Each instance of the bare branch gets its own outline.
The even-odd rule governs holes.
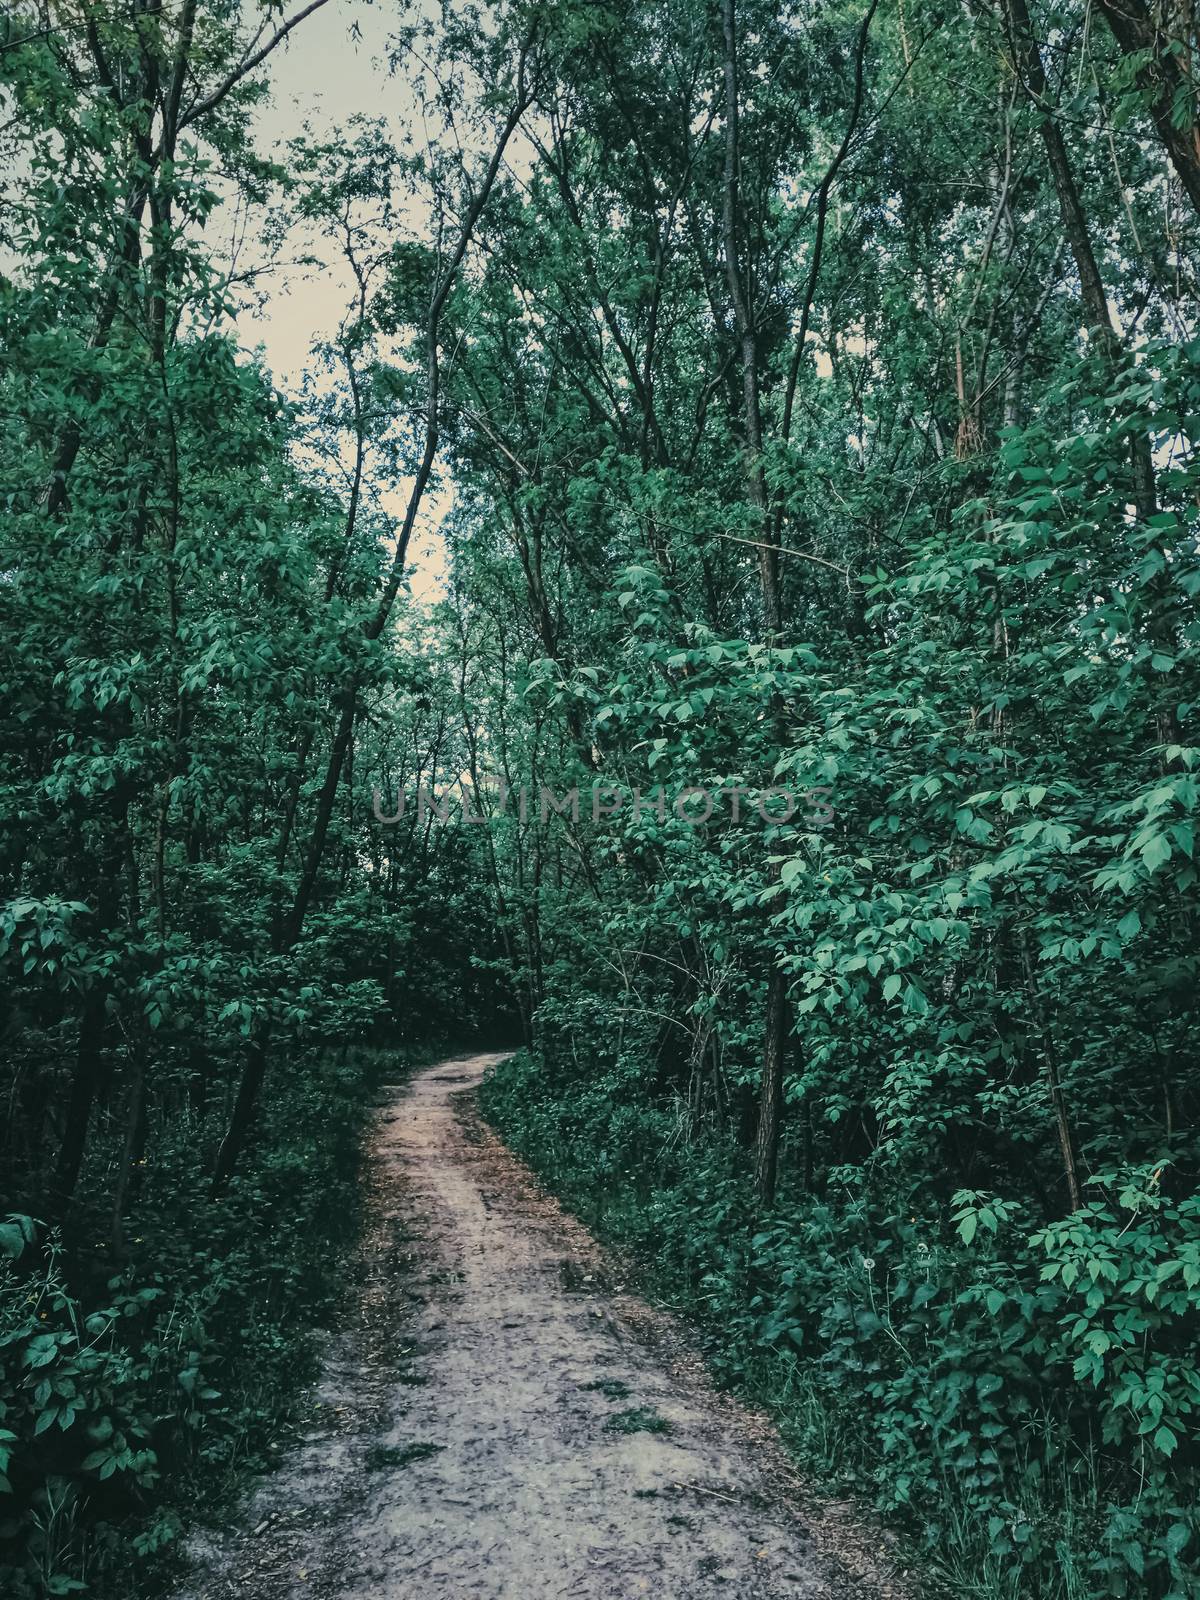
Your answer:
[[[191,105],[180,117],[178,127],[180,131],[217,106],[237,84],[265,60],[299,23],[326,4],[329,0],[311,0],[308,4],[279,27],[267,42],[242,61],[213,91]]]
[[[753,540],[721,532],[720,537],[729,541],[759,549],[773,550],[780,555],[789,555],[804,559],[839,573],[849,578],[851,573],[849,568],[827,560],[812,553],[758,540]]]

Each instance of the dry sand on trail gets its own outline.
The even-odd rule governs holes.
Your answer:
[[[889,1543],[845,1506],[807,1495],[767,1423],[715,1390],[680,1323],[622,1290],[618,1267],[478,1119],[472,1091],[498,1055],[476,1055],[431,1067],[398,1089],[379,1116],[369,1158],[368,1228],[361,1255],[356,1314],[328,1350],[313,1429],[258,1490],[240,1527],[193,1544],[197,1567],[182,1600],[641,1600],[908,1600],[914,1591],[890,1560]]]

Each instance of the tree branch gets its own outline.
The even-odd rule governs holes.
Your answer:
[[[217,106],[237,84],[265,60],[299,23],[326,4],[329,0],[311,0],[308,4],[279,27],[269,40],[241,63],[210,93],[192,104],[179,118],[178,131],[182,130]]]

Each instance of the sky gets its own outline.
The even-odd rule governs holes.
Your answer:
[[[256,131],[260,148],[267,152],[300,133],[307,122],[318,137],[329,136],[359,111],[397,120],[402,83],[389,77],[384,56],[396,9],[392,3],[369,4],[362,0],[333,0],[304,20],[268,59],[270,98],[256,114]],[[264,315],[252,317],[242,333],[264,344],[269,363],[283,387],[296,387],[307,369],[311,342],[335,327],[348,299],[349,275],[334,259],[326,271],[313,273],[300,283],[294,273],[275,283]]]
[[[332,0],[299,24],[269,58],[270,95],[256,114],[258,146],[265,154],[301,132],[307,122],[316,137],[328,137],[358,112],[380,117],[401,127],[409,99],[403,79],[389,74],[386,57],[388,41],[402,12],[395,0]],[[351,286],[348,267],[333,252],[319,270],[283,266],[261,282],[267,296],[264,306],[247,310],[239,319],[239,334],[247,344],[261,344],[279,388],[296,394],[306,374],[317,370],[310,361],[311,344],[335,330],[348,302]],[[423,600],[436,599],[447,570],[445,547],[436,526],[449,507],[449,495],[426,495],[425,512],[410,554],[412,593]],[[397,515],[403,511],[404,493],[384,497],[385,510]],[[291,16],[300,6],[296,0],[284,13]],[[257,9],[247,0],[247,13]]]

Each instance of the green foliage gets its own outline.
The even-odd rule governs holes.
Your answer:
[[[629,1386],[621,1380],[613,1379],[599,1379],[582,1385],[583,1390],[590,1392],[599,1392],[609,1399],[626,1399],[630,1393]]]
[[[626,1434],[641,1433],[662,1434],[670,1432],[670,1424],[651,1408],[637,1407],[614,1413],[607,1418],[604,1425],[605,1431]]]
[[[365,1084],[331,1104],[319,1063],[347,1044],[519,1033],[532,1048],[488,1087],[492,1113],[588,1215],[649,1253],[667,1290],[709,1323],[716,1363],[773,1398],[803,1448],[916,1527],[967,1594],[1175,1599],[1196,1593],[1197,884],[1200,176],[1188,17],[1164,31],[1145,7],[776,4],[443,8],[405,21],[395,47],[423,133],[357,117],[328,138],[296,137],[279,163],[253,153],[256,36],[235,0],[207,0],[183,14],[20,5],[0,25],[4,276],[0,276],[0,824],[1,1214],[9,1565],[31,1595],[107,1580],[129,1546],[167,1543],[190,1474],[259,1457],[294,1349],[279,1307],[323,1300],[318,1269],[279,1240],[316,1219],[308,1161],[352,1134]],[[344,266],[350,296],[301,393],[286,399],[237,337],[250,281],[208,244],[231,214],[271,260]],[[407,594],[407,561],[429,487],[450,565],[438,599]],[[412,803],[417,786],[470,799],[484,825],[436,821]],[[261,1413],[222,1370],[244,1346],[262,1377]],[[585,796],[579,820],[538,807],[541,784]],[[671,804],[685,788],[725,797],[708,819]],[[821,799],[785,818],[766,804],[780,787]],[[329,1119],[313,1149],[288,1108]]]
[[[473,859],[449,833],[386,832],[371,815],[371,783],[441,747],[458,705],[425,660],[425,611],[409,604],[386,501],[421,459],[422,424],[394,426],[416,383],[397,329],[416,309],[436,253],[414,221],[434,190],[443,206],[465,177],[402,154],[365,118],[331,142],[295,139],[285,167],[254,152],[253,110],[265,91],[258,67],[285,36],[230,0],[179,7],[56,8],[17,3],[0,23],[2,271],[0,275],[0,1022],[5,1060],[0,1116],[0,1340],[0,1591],[25,1597],[87,1589],[126,1596],[199,1505],[227,1501],[244,1469],[264,1464],[310,1367],[311,1329],[334,1311],[337,1268],[355,1221],[356,1140],[375,1077],[364,1048],[470,1035],[510,1013]],[[313,388],[285,399],[242,333],[257,278],[294,229],[305,251],[343,253],[362,287],[315,358]],[[224,259],[230,216],[263,253],[246,271]]]
[[[1033,1229],[1024,1207],[961,1191],[939,1207],[903,1215],[881,1198],[789,1195],[767,1217],[758,1213],[740,1155],[733,1146],[686,1147],[673,1138],[644,1081],[642,1102],[631,1102],[629,1074],[620,1102],[596,1092],[580,1107],[577,1082],[526,1053],[497,1068],[484,1087],[484,1108],[499,1130],[579,1213],[615,1242],[636,1249],[655,1291],[696,1318],[708,1334],[710,1358],[727,1379],[772,1405],[788,1440],[808,1464],[871,1498],[918,1537],[958,1589],[979,1594],[1195,1595],[1200,1589],[1197,1471],[1187,1420],[1195,1395],[1195,1271],[1200,1222],[1194,1202],[1171,1206],[1132,1175],[1099,1183],[1110,1198],[1059,1224]],[[1104,1448],[1133,1440],[1131,1452]]]
[[[23,1217],[9,1219],[0,1238],[11,1259],[0,1271],[0,1569],[6,1595],[34,1597],[80,1589],[102,1593],[133,1568],[139,1588],[148,1588],[195,1504],[228,1505],[244,1472],[269,1465],[315,1367],[314,1329],[336,1322],[346,1254],[356,1235],[358,1140],[373,1084],[397,1068],[390,1052],[299,1057],[288,1096],[268,1105],[260,1153],[214,1208],[196,1182],[190,1137],[160,1148],[133,1208],[131,1257],[117,1272],[104,1239],[86,1249],[86,1232],[104,1230],[104,1212],[83,1201],[75,1261],[68,1259],[58,1236]]]

